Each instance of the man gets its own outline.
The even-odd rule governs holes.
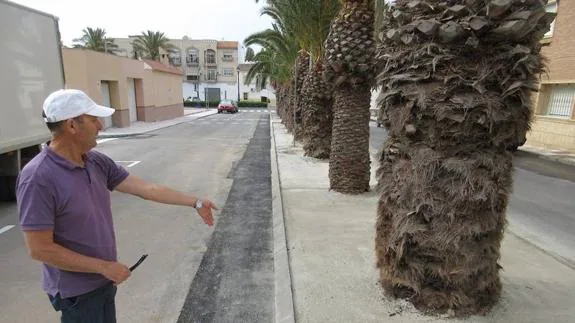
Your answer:
[[[201,200],[163,186],[151,184],[127,172],[102,153],[92,150],[96,145],[97,134],[103,127],[98,117],[110,117],[115,110],[107,107],[99,106],[82,91],[69,89],[56,91],[47,97],[43,106],[44,118],[53,136],[47,147],[24,167],[18,180],[17,197],[21,225],[30,254],[33,259],[43,262],[43,287],[55,309],[62,312],[61,322],[96,322],[107,323],[116,321],[115,304],[116,286],[130,277],[130,269],[125,265],[117,261],[116,243],[111,211],[110,191],[115,190],[137,196],[144,199],[162,203],[194,207],[207,226],[213,225],[212,211],[218,208],[209,200]]]

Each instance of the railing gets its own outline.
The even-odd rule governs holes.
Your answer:
[[[187,65],[191,66],[194,65],[198,65],[199,63],[199,58],[197,57],[187,57],[186,60]]]
[[[573,112],[573,107],[575,103],[575,85],[550,85],[550,95],[548,107],[548,111],[547,115],[552,116],[570,118]]]

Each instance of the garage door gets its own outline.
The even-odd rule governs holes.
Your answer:
[[[102,105],[106,106],[107,107],[111,107],[110,91],[109,87],[109,83],[105,81],[101,81],[100,90],[101,88],[102,100]],[[103,122],[103,125],[104,129],[108,128],[112,126],[112,118],[111,116],[106,118],[101,118]]]
[[[136,98],[135,85],[135,81],[133,78],[129,78],[128,81],[128,106],[129,110],[130,122],[134,122],[137,121],[137,113]]]

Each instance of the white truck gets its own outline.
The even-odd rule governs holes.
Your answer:
[[[18,174],[25,164],[39,152],[42,144],[49,140],[50,135],[42,116],[42,101],[53,91],[64,88],[65,84],[58,19],[51,15],[4,0],[0,0],[0,45],[2,56],[0,62],[0,201],[12,201],[15,197],[15,186]]]

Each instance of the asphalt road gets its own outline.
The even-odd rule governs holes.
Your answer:
[[[118,322],[177,322],[196,322],[179,313],[197,313],[200,309],[184,302],[195,297],[189,293],[192,283],[201,291],[201,306],[217,300],[215,307],[210,307],[210,316],[198,321],[210,322],[210,317],[218,318],[245,317],[247,310],[261,318],[250,322],[269,322],[268,315],[273,315],[273,270],[271,236],[271,193],[269,189],[269,117],[266,111],[215,115],[164,129],[145,135],[102,141],[96,148],[127,168],[130,172],[147,180],[213,199],[220,208],[214,229],[204,225],[194,209],[158,204],[120,193],[112,192],[112,201],[120,261],[132,266],[144,252],[150,255],[125,283],[119,286],[117,297]],[[17,212],[15,203],[0,204],[0,230],[7,230],[0,234],[0,322],[58,322],[59,315],[51,307],[40,285],[41,265],[29,258],[21,233],[17,226]],[[205,266],[216,260],[220,266],[219,272],[207,271]],[[247,293],[253,288],[258,286],[261,293]],[[259,275],[250,274],[255,267]],[[239,291],[226,294],[231,289]]]
[[[515,154],[514,163],[515,167],[513,192],[508,207],[508,232],[519,236],[563,262],[575,268],[575,167],[547,160],[528,153],[519,151]],[[375,127],[375,123],[371,122],[371,132],[370,143],[371,149],[376,151],[380,148],[386,137],[385,129]]]

